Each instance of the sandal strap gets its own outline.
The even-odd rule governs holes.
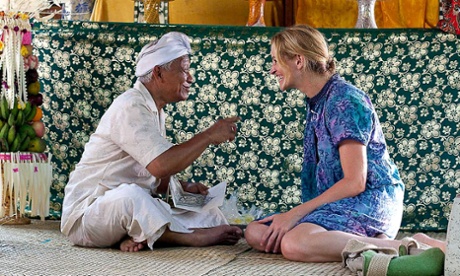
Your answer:
[[[386,276],[387,274],[389,265],[392,259],[396,255],[390,255],[379,253],[378,253],[372,257],[369,264],[367,271],[366,276]]]
[[[409,255],[417,255],[431,247],[424,244],[419,243],[418,241],[411,237],[406,237],[402,239],[401,240],[401,244],[399,247],[399,254],[400,256]]]

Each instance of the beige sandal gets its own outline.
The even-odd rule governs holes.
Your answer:
[[[350,239],[347,243],[345,247],[342,252],[342,266],[347,267],[353,272],[359,274],[357,275],[362,275],[364,268],[364,260],[363,253],[370,250],[378,253],[378,258],[377,256],[373,262],[377,262],[371,266],[371,271],[375,268],[382,267],[387,268],[391,259],[398,256],[398,253],[396,249],[389,247],[378,247],[375,245],[363,242],[355,239]]]
[[[342,266],[346,267],[359,276],[393,276],[410,275],[425,276],[442,275],[444,264],[444,260],[445,256],[441,249],[435,247],[429,248],[427,245],[420,243],[411,237],[402,239],[399,251],[405,254],[399,255],[398,250],[392,248],[380,247],[357,240],[349,240],[342,252]]]
[[[401,244],[399,247],[399,256],[412,255],[417,255],[425,251],[431,247],[425,244],[419,242],[413,238],[411,237],[406,237],[401,240]]]

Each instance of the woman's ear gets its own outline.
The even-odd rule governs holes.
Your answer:
[[[305,57],[302,55],[296,55],[295,58],[297,68],[300,69],[304,68],[305,64]]]

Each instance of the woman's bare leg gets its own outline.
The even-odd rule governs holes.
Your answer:
[[[286,259],[305,262],[331,262],[342,261],[341,253],[350,239],[356,239],[364,242],[373,244],[379,247],[389,247],[398,249],[401,241],[388,239],[386,235],[380,235],[376,238],[359,236],[339,231],[328,231],[317,225],[308,223],[304,223],[295,227],[284,236],[281,245],[281,252]],[[248,225],[245,233],[245,237],[249,245],[255,249],[263,252],[265,249],[261,244],[261,238],[269,226],[257,223],[252,223]]]
[[[385,235],[378,237],[365,237],[339,231],[328,231],[318,225],[307,223],[303,223],[294,228],[285,235],[281,243],[281,250],[284,257],[291,260],[307,262],[332,262],[341,261],[342,259],[341,253],[350,239],[354,239],[375,245],[378,247],[389,247],[398,249],[401,243],[400,241],[396,240],[387,239]]]
[[[428,245],[433,247],[437,247],[441,249],[445,254],[446,252],[446,242],[432,238],[425,234],[421,233],[417,233],[412,237],[416,240],[420,242]]]
[[[261,239],[264,233],[268,228],[268,226],[264,224],[261,224],[257,222],[252,222],[246,227],[245,234],[245,238],[247,243],[253,248],[259,251],[265,251],[265,247],[261,245],[262,240]],[[279,252],[270,252],[273,253],[281,253]]]

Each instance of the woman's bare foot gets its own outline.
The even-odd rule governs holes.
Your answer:
[[[209,228],[202,228],[192,229],[195,231],[192,233],[183,233],[173,232],[167,229],[157,242],[162,245],[177,245],[199,247],[209,246],[216,245],[233,245],[237,243],[241,238],[243,234],[242,230],[238,226],[220,225],[220,226]]]
[[[131,237],[128,237],[120,243],[120,250],[124,252],[135,252],[139,251],[143,249],[146,243],[145,241],[140,243],[139,242],[135,242]]]
[[[432,238],[425,234],[421,233],[417,233],[411,237],[413,237],[413,238],[419,242],[426,244],[433,247],[437,247],[441,249],[445,254],[446,250],[446,242]]]

